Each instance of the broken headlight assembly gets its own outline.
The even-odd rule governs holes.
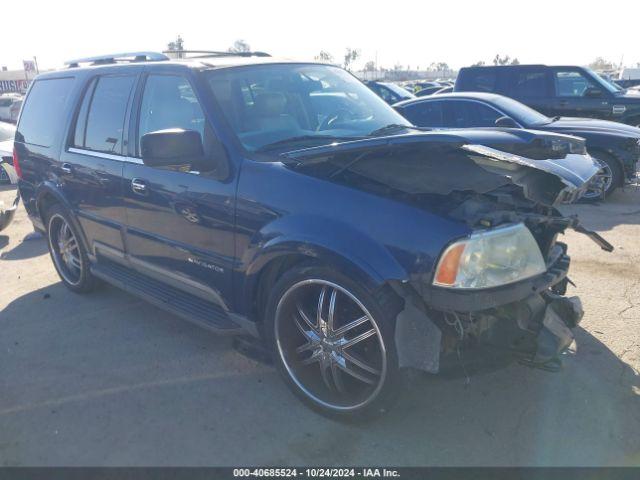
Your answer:
[[[442,254],[437,266],[433,283],[437,286],[464,289],[480,289],[500,286],[512,283],[538,275],[546,271],[546,265],[539,247],[529,229],[522,223],[474,232],[469,238],[452,243]]]

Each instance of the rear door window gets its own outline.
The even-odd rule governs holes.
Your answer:
[[[470,72],[466,83],[465,90],[481,92],[493,92],[497,90],[497,71],[484,71],[480,70]]]
[[[404,116],[413,124],[420,127],[443,128],[446,126],[444,122],[443,107],[443,101],[430,101],[428,102],[422,102],[405,107],[403,111]]]
[[[112,154],[123,154],[122,146],[125,116],[132,88],[136,80],[136,76],[104,76],[97,79],[94,87],[87,90],[79,114],[74,137],[74,143],[76,147],[94,151]]]
[[[512,96],[516,98],[540,98],[549,97],[549,91],[547,78],[547,74],[545,70],[516,70],[513,74],[511,85],[512,85]]]
[[[66,104],[73,87],[74,77],[36,80],[31,88],[22,112],[19,125],[17,139],[26,143],[49,148],[53,143],[56,136],[65,123]]]
[[[494,127],[496,120],[502,116],[498,111],[486,105],[473,101],[449,101],[449,105],[451,118],[450,125],[453,128],[489,127]]]

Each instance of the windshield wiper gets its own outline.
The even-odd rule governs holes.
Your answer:
[[[412,125],[394,124],[389,124],[374,130],[367,135],[370,136],[376,136],[381,135],[392,132],[398,130],[405,129],[421,131],[431,131],[431,129],[426,127],[417,127]]]
[[[299,142],[314,141],[316,140],[325,141],[329,140],[334,141],[350,141],[366,138],[361,136],[353,136],[349,137],[326,135],[302,135],[283,139],[262,146],[255,150],[257,152],[265,152],[276,149],[288,144],[294,144]]]

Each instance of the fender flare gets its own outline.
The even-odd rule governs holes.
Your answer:
[[[91,249],[90,249],[83,229],[77,218],[71,205],[59,189],[53,182],[45,181],[40,184],[36,189],[34,195],[37,212],[43,223],[46,235],[47,231],[46,219],[44,217],[44,212],[42,208],[42,202],[47,195],[53,196],[56,202],[61,205],[68,215],[76,231],[79,232],[80,240],[87,253],[91,255]]]
[[[241,305],[252,305],[258,291],[261,275],[272,262],[291,256],[306,258],[334,267],[363,285],[366,289],[373,291],[391,280],[406,281],[410,276],[385,247],[351,226],[342,224],[325,217],[294,217],[282,217],[266,226],[254,236],[241,263],[245,266],[240,299]]]

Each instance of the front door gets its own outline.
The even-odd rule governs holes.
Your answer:
[[[613,111],[613,106],[608,92],[601,86],[578,69],[554,69],[553,78],[555,91],[554,110],[554,115],[576,117],[588,117],[604,119],[611,119]]]
[[[198,296],[224,305],[231,296],[231,279],[234,262],[234,210],[235,178],[232,174],[224,151],[206,120],[199,102],[188,79],[178,75],[151,74],[146,77],[140,98],[136,132],[137,146],[143,134],[171,128],[194,130],[200,133],[207,160],[201,165],[178,165],[171,167],[156,168],[145,165],[141,160],[125,163],[123,174],[127,221],[126,242],[128,256],[134,267],[141,272]]]

